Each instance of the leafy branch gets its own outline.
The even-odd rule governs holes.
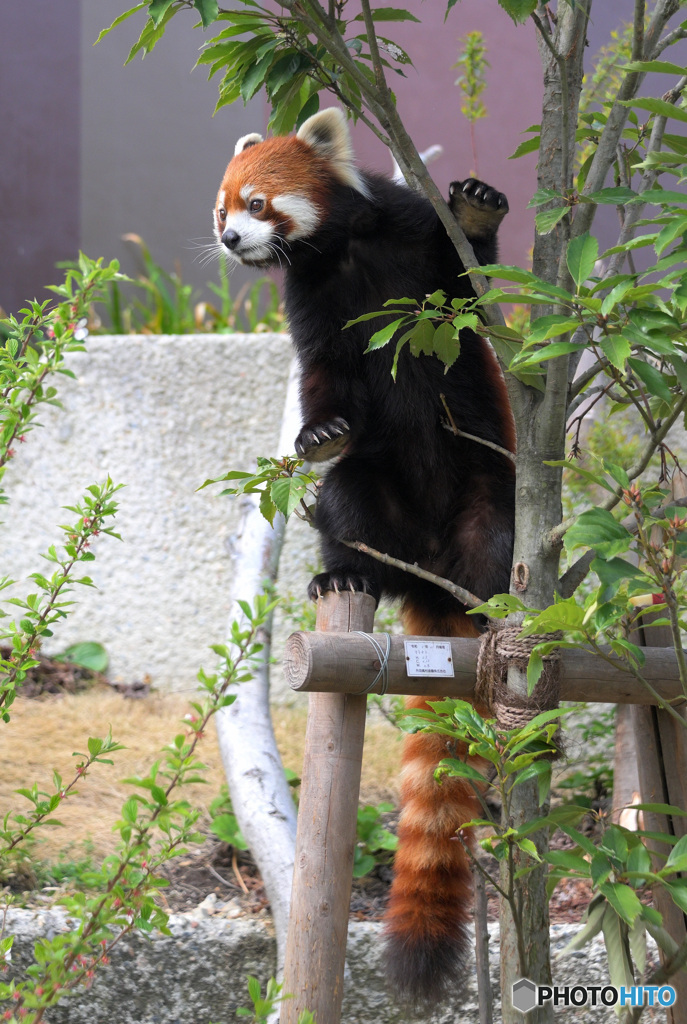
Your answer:
[[[63,598],[75,584],[94,586],[90,576],[76,576],[73,571],[78,564],[93,560],[95,556],[91,549],[92,540],[102,534],[120,538],[106,523],[117,512],[117,504],[112,498],[122,485],[114,485],[109,476],[104,484],[90,486],[80,503],[66,508],[78,516],[76,523],[60,527],[66,536],[62,554],[53,544],[43,557],[59,567],[49,578],[39,573],[33,573],[30,578],[42,592],[30,594],[25,598],[10,598],[9,603],[21,609],[19,622],[11,622],[4,632],[0,633],[0,640],[10,641],[12,650],[9,658],[0,657],[0,716],[5,722],[9,721],[8,710],[15,698],[17,685],[22,683],[30,669],[39,665],[37,657],[43,638],[52,636],[51,625],[66,616],[65,608],[72,602],[65,602]],[[8,587],[13,581],[6,578],[0,582],[0,589]]]

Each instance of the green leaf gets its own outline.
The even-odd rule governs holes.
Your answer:
[[[541,141],[539,133],[533,137],[520,144],[508,159],[515,159],[536,151],[539,150]]]
[[[631,351],[631,345],[623,335],[612,334],[602,336],[599,341],[599,345],[611,364],[621,371],[625,370],[625,363],[630,355]]]
[[[529,203],[527,204],[527,208],[533,208],[554,200],[560,201],[563,197],[557,190],[547,188],[543,188],[536,191]]]
[[[665,887],[668,891],[675,904],[685,913],[687,913],[687,879],[682,879],[672,882],[664,882]]]
[[[658,802],[654,803],[643,802],[641,803],[634,803],[628,806],[635,810],[644,810],[659,814],[663,814],[671,816],[687,817],[687,811],[673,805]]]
[[[273,482],[270,489],[271,498],[277,508],[284,516],[288,518],[306,494],[307,488],[307,481],[303,476],[297,477],[282,478]]]
[[[683,871],[687,870],[687,835],[683,835],[678,841],[671,851],[665,865],[665,869],[670,869],[673,871]]]
[[[585,347],[584,343],[562,342],[553,342],[533,352],[529,351],[515,357],[508,369],[521,370],[525,368],[537,366],[546,361],[569,353],[578,351]]]
[[[687,110],[677,106],[662,99],[651,97],[641,97],[628,101],[619,101],[622,105],[649,111],[655,114],[687,123]]]
[[[193,0],[194,5],[200,14],[203,28],[207,28],[211,24],[217,20],[219,15],[218,0]]]
[[[269,52],[259,60],[249,67],[241,82],[240,91],[244,103],[249,101],[262,86],[265,78],[274,60],[274,52]]]
[[[625,205],[631,201],[637,199],[637,193],[631,189],[626,187],[608,187],[589,194],[586,198],[591,200],[597,204],[608,205]]]
[[[450,368],[457,359],[460,354],[460,340],[456,329],[453,323],[449,322],[443,322],[435,329],[433,340],[433,348],[435,353],[438,357],[445,365],[445,373]],[[471,314],[475,321],[477,321],[476,314]]]
[[[538,344],[551,338],[576,329],[579,325],[579,320],[560,314],[553,314],[540,317],[535,320],[526,341],[527,348],[533,344]]]
[[[72,663],[88,669],[94,672],[103,673],[107,670],[109,660],[108,655],[103,645],[95,642],[83,642],[71,646],[66,649],[63,656]]]
[[[589,907],[586,913],[587,918],[586,922],[582,928],[570,941],[561,952],[561,956],[581,948],[593,939],[602,929],[606,907],[606,901],[602,898],[596,897]]]
[[[371,13],[374,21],[412,21],[420,24],[420,20],[415,16],[406,10],[395,8],[372,8]],[[358,14],[351,20],[356,21],[364,21],[364,15]]]
[[[672,403],[672,394],[661,373],[654,367],[648,363],[636,358],[628,358],[628,364],[636,374],[643,382],[651,393],[662,399],[668,403]]]
[[[584,857],[569,850],[551,850],[546,853],[546,860],[555,867],[563,868],[567,872],[573,872],[584,875],[589,874],[589,866],[588,862]],[[598,930],[600,930],[601,922],[599,917]]]
[[[485,778],[480,772],[469,764],[458,759],[453,758],[441,759],[438,768],[447,769],[440,774],[452,777],[458,777],[470,779],[483,783]]]
[[[386,325],[386,326],[373,334],[369,342],[365,353],[377,350],[387,344],[391,339],[399,327],[404,323],[406,318],[399,318]]]
[[[537,0],[499,0],[499,4],[509,15],[516,24],[525,22],[537,7]]]
[[[645,921],[645,927],[656,943],[658,947],[670,957],[674,956],[678,949],[678,945],[672,937],[664,928],[649,921]]]
[[[149,15],[154,25],[157,26],[167,10],[175,0],[152,0],[149,7]]]
[[[635,891],[628,886],[621,883],[605,882],[602,887],[602,891],[618,916],[629,925],[633,924],[634,920],[642,913],[643,907]]]
[[[567,262],[572,278],[579,289],[593,272],[594,266],[598,258],[598,240],[586,231],[584,234],[572,239],[568,245],[567,254]]]
[[[260,494],[259,509],[264,518],[273,526],[274,520],[277,510],[277,508],[268,489],[264,489]]]
[[[541,858],[535,844],[528,838],[515,839],[515,841],[517,846],[525,853],[538,862],[541,862]]]
[[[566,532],[564,542],[567,551],[571,552],[577,547],[581,546],[593,548],[601,555],[605,557],[612,557],[628,550],[631,542],[631,536],[626,528],[614,519],[610,512],[600,508],[592,508],[582,513],[577,520]]]
[[[620,66],[622,70],[637,72],[646,72],[665,73],[675,75],[681,77],[687,74],[687,68],[673,63],[655,60],[651,61],[633,61]]]
[[[435,329],[433,323],[428,318],[417,322],[416,326],[409,331],[407,336],[408,338],[410,350],[413,356],[417,357],[423,354],[428,355],[432,354],[434,347],[434,341]]]
[[[130,17],[147,6],[147,0],[138,4],[117,17],[111,24],[111,25],[101,31],[95,41],[94,45],[96,45],[107,35],[114,29]]]
[[[623,918],[616,913],[613,906],[606,904],[603,920],[603,930],[611,983],[618,988],[623,986],[630,987],[634,981],[629,951],[628,928]]]
[[[138,812],[138,802],[135,797],[131,797],[126,801],[122,807],[122,817],[128,824],[135,824]]]
[[[564,205],[563,207],[556,208],[540,212],[535,217],[535,225],[538,235],[544,235],[550,233],[563,217],[568,213],[569,207]]]

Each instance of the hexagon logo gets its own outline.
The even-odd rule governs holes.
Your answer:
[[[512,985],[512,1003],[513,1007],[523,1013],[527,1013],[536,1007],[537,1003],[537,987],[533,982],[528,979],[520,979]]]

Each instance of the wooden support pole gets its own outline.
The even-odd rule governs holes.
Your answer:
[[[280,1024],[296,1024],[301,1011],[309,1008],[318,1024],[336,1024],[340,1022],[361,767],[367,696],[341,693],[312,693],[310,697],[300,798],[293,885],[284,974],[284,992],[294,996],[282,1004]],[[318,601],[317,629],[335,632],[372,631],[375,600],[366,594],[328,593]]]
[[[634,707],[631,710],[636,750],[641,751],[637,764],[642,802],[667,803],[687,811],[687,730],[667,711],[659,707],[648,708]],[[662,915],[664,927],[679,946],[687,940],[687,918],[662,886],[656,886],[653,892],[655,905]],[[651,625],[657,615],[646,615],[637,640],[645,647],[647,655],[659,647],[664,647],[674,642],[669,625]],[[644,811],[641,822],[646,830],[681,837],[687,832],[686,818],[680,816],[662,815]],[[677,992],[674,1006],[667,1008],[667,1024],[683,1024],[687,1018],[687,971],[680,970],[668,980]],[[671,488],[674,499],[687,496],[687,476],[674,470]],[[664,541],[662,529],[655,525],[651,534],[651,541],[659,545]],[[665,844],[648,840],[646,844],[664,856],[669,849]],[[684,700],[675,709],[682,717],[686,718],[686,704]],[[661,868],[664,862],[662,857],[656,857],[656,865]],[[661,960],[665,962],[665,956],[661,951]]]
[[[371,687],[370,692],[380,692],[382,682],[370,687],[380,670],[379,656],[374,646],[364,637],[338,634],[333,632],[298,632],[291,635],[285,648],[284,667],[285,676],[295,691],[354,693]],[[629,673],[610,665],[589,650],[561,650],[560,696],[562,700],[650,705],[657,703],[650,692]],[[390,636],[389,642],[387,693],[422,695],[439,695],[470,700],[473,696],[479,640],[463,638],[433,638],[431,642],[450,643],[454,677],[408,677],[404,641],[428,642],[428,637]],[[646,663],[642,670],[647,680],[664,699],[672,700],[683,696],[679,680],[676,655],[674,649],[646,649]],[[387,639],[386,634],[373,634],[379,649],[386,651]]]

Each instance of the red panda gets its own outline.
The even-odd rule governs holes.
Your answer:
[[[341,541],[356,540],[448,578],[485,599],[508,588],[513,538],[514,475],[512,461],[500,452],[448,431],[442,394],[459,429],[514,451],[514,429],[503,378],[489,345],[470,330],[461,331],[461,355],[449,370],[434,356],[400,350],[396,383],[391,374],[395,344],[365,355],[370,336],[381,325],[378,319],[344,329],[344,325],[394,298],[411,297],[420,302],[439,288],[450,297],[473,295],[463,267],[430,203],[407,187],[356,169],[344,114],[333,107],[308,118],[294,136],[267,139],[253,133],[240,139],[218,192],[214,221],[217,241],[236,262],[254,267],[284,267],[286,316],[301,366],[302,428],[296,440],[296,452],[312,462],[339,457],[323,479],[315,513],[325,569],[310,582],[309,596],[345,589],[401,598],[405,630],[412,635],[476,636],[480,624],[466,618],[463,607],[444,590],[346,547]],[[397,994],[407,998],[437,997],[465,973],[471,886],[470,866],[455,832],[476,810],[473,789],[463,780],[435,783],[433,769],[448,752],[443,738],[419,733],[404,739],[400,840],[386,921],[387,969]],[[509,206],[504,195],[471,178],[451,184],[449,204],[483,264],[496,260],[496,231]],[[409,707],[423,707],[423,698],[409,698]]]

